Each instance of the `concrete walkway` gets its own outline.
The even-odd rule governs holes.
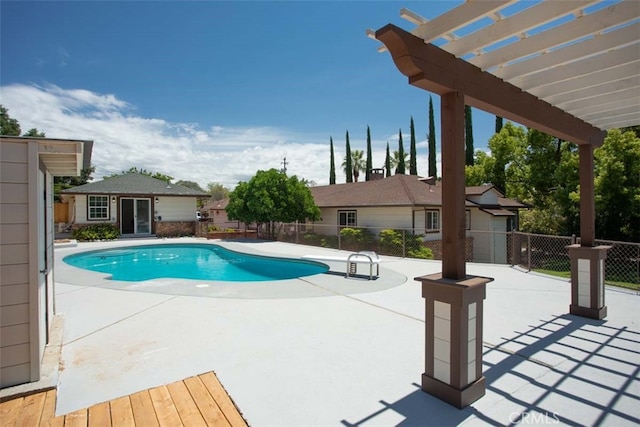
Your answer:
[[[314,296],[288,295],[257,298],[199,296],[116,289],[91,283],[63,283],[66,268],[61,257],[78,248],[56,248],[56,311],[64,316],[61,374],[59,378],[57,415],[108,400],[213,370],[251,426],[416,425],[510,425],[514,424],[635,425],[640,423],[640,295],[607,288],[606,299],[609,316],[601,322],[568,315],[570,297],[569,282],[505,266],[468,264],[468,273],[496,278],[487,287],[484,324],[484,374],[487,379],[487,394],[467,409],[459,410],[422,392],[418,386],[424,367],[424,305],[419,284],[412,278],[441,271],[440,262],[386,258],[381,273],[404,278],[400,283],[380,288],[365,279],[343,285],[347,279],[327,274],[317,286],[331,286],[330,292]],[[230,248],[255,253],[297,257],[308,254],[336,251],[276,242],[228,243]],[[116,245],[121,243],[79,244],[80,249]],[[353,293],[347,286],[366,287]]]

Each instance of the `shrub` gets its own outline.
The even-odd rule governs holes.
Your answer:
[[[73,238],[81,241],[113,240],[117,239],[120,235],[118,228],[112,224],[92,224],[73,230],[72,235]]]
[[[412,258],[429,259],[433,259],[433,254],[431,249],[423,246],[423,236],[412,234],[402,230],[385,229],[380,232],[380,247],[381,253],[397,256],[404,256]]]
[[[356,229],[356,228],[345,227],[340,230],[340,243],[341,249],[359,250],[364,249],[369,249],[373,246],[375,246],[375,238],[369,230],[360,228]]]

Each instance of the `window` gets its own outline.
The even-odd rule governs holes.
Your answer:
[[[439,210],[427,210],[425,213],[425,228],[427,232],[436,232],[440,230],[440,219],[439,221],[440,214]]]
[[[88,195],[88,220],[109,220],[109,196],[98,196]]]
[[[340,227],[353,227],[357,226],[357,211],[338,211],[338,222]]]

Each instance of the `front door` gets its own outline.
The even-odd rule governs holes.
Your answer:
[[[121,234],[151,234],[151,211],[150,207],[151,203],[150,199],[121,198]]]

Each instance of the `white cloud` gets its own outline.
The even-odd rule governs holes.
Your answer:
[[[288,174],[323,185],[328,184],[330,164],[329,153],[329,138],[306,135],[275,127],[230,127],[218,124],[179,123],[136,115],[136,107],[112,94],[102,94],[83,89],[64,89],[54,85],[32,85],[16,84],[0,87],[0,97],[10,116],[18,120],[24,133],[34,127],[49,137],[94,140],[92,163],[96,168],[95,179],[135,167],[166,174],[178,179],[198,182],[204,189],[209,182],[219,183],[231,189],[240,181],[248,181],[258,170],[281,169],[286,156]],[[397,133],[373,141],[373,167],[384,167],[386,141],[390,142],[391,151],[397,148]],[[344,157],[344,141],[334,139],[336,174],[338,183],[345,181],[341,165]],[[417,141],[419,175],[427,176],[426,141]],[[366,141],[351,136],[351,149],[366,149]],[[405,150],[409,150],[409,136],[403,135]],[[438,176],[442,173],[438,152]]]
[[[282,168],[281,163],[286,156],[288,173],[321,184],[328,184],[329,166],[329,146],[324,142],[313,143],[313,137],[295,134],[288,130],[269,127],[228,127],[217,125],[204,129],[194,123],[175,123],[133,114],[135,107],[111,94],[101,94],[82,89],[64,89],[54,85],[45,86],[16,84],[0,87],[2,102],[9,111],[10,116],[18,120],[24,132],[35,127],[49,137],[94,140],[92,163],[97,168],[93,178],[99,179],[106,175],[135,167],[167,174],[178,180],[196,181],[204,187],[210,181],[233,187],[240,181],[249,180],[259,169]],[[293,141],[312,141],[302,143]]]

